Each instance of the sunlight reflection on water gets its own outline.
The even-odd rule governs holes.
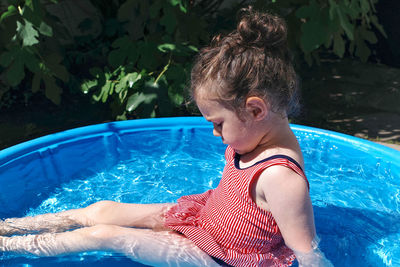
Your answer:
[[[306,171],[311,187],[311,196],[313,203],[318,235],[321,239],[321,249],[335,266],[393,266],[400,265],[400,192],[399,179],[400,169],[389,161],[375,157],[363,151],[351,150],[328,140],[297,132],[305,158]],[[193,132],[183,132],[182,136],[170,135],[165,136],[165,132],[136,133],[129,137],[141,146],[126,144],[130,149],[116,165],[92,176],[66,181],[52,191],[38,206],[30,208],[27,212],[29,216],[75,208],[84,207],[97,201],[107,199],[121,202],[150,203],[173,202],[182,195],[200,193],[217,186],[224,166],[224,147],[217,138],[213,137],[208,129],[198,129],[195,136]],[[67,259],[83,259],[90,260],[92,256],[102,260],[112,257],[124,257],[108,253],[83,253],[77,256],[60,257],[60,261]]]

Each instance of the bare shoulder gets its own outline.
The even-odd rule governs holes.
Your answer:
[[[308,194],[308,187],[307,180],[302,176],[298,174],[290,168],[284,166],[276,165],[268,168],[262,172],[257,182],[257,186],[262,188],[265,195],[271,194],[284,193],[289,192],[292,194],[297,191],[304,191],[305,189]]]
[[[291,169],[284,166],[276,165],[277,166],[272,166],[264,170],[252,186],[251,190],[252,198],[259,207],[269,212],[273,206],[282,205],[286,205],[290,206],[296,203],[302,202],[309,197],[308,186],[306,179],[295,172]]]

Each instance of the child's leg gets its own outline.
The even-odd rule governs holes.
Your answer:
[[[47,214],[40,215],[33,217],[11,218],[7,219],[3,221],[0,220],[0,236],[6,236],[20,234],[38,233],[47,232],[51,232],[51,233],[64,231],[77,228],[82,227],[82,226],[78,221],[74,220],[62,212],[61,213]]]
[[[10,251],[25,254],[33,254],[39,256],[52,256],[77,252],[87,251],[104,250],[119,252],[124,254],[136,261],[155,266],[218,266],[211,258],[211,257],[194,245],[191,241],[180,235],[169,231],[155,231],[147,229],[139,229],[115,226],[111,225],[95,225],[97,226],[81,228],[73,231],[61,233],[48,233],[40,235],[36,235],[5,237],[0,237],[0,251]]]
[[[51,233],[60,232],[81,227],[92,226],[99,224],[110,224],[122,226],[137,227],[159,229],[163,229],[163,215],[168,208],[174,204],[133,204],[121,203],[110,201],[100,201],[85,208],[68,210],[59,213],[38,215],[34,217],[12,218],[0,222],[0,236],[34,233],[51,232]]]

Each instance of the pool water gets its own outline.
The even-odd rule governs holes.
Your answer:
[[[400,167],[398,163],[380,156],[374,156],[365,148],[348,149],[348,144],[299,130],[293,129],[299,140],[305,159],[306,171],[311,187],[310,193],[313,204],[318,235],[321,239],[320,248],[335,266],[400,266]],[[150,203],[173,202],[182,195],[201,193],[218,185],[224,165],[224,146],[219,139],[212,136],[210,127],[204,128],[140,131],[124,134],[121,141],[124,145],[117,148],[117,157],[108,151],[104,153],[106,157],[105,161],[82,173],[75,173],[72,178],[59,177],[57,182],[48,184],[39,191],[33,187],[32,183],[25,181],[23,185],[34,200],[23,206],[25,211],[4,208],[6,204],[0,200],[0,218],[12,216],[34,215],[86,206],[100,200],[113,200],[121,202]],[[102,266],[118,265],[143,266],[120,255],[101,252],[92,252],[53,258],[37,258],[6,254],[0,254],[1,266],[48,266],[58,264],[69,266],[87,265]],[[24,167],[31,171],[35,168],[28,165]],[[90,152],[83,150],[84,154]]]

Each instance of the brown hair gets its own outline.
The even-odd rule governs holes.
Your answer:
[[[202,49],[197,58],[191,73],[191,95],[196,98],[196,91],[201,87],[207,93],[216,96],[221,103],[241,114],[247,98],[251,96],[257,96],[263,98],[274,112],[291,113],[298,103],[297,92],[297,81],[296,74],[290,60],[287,44],[287,29],[284,20],[274,15],[257,12],[251,7],[241,10],[240,19],[236,30],[224,37],[219,35],[214,38],[209,46]]]

